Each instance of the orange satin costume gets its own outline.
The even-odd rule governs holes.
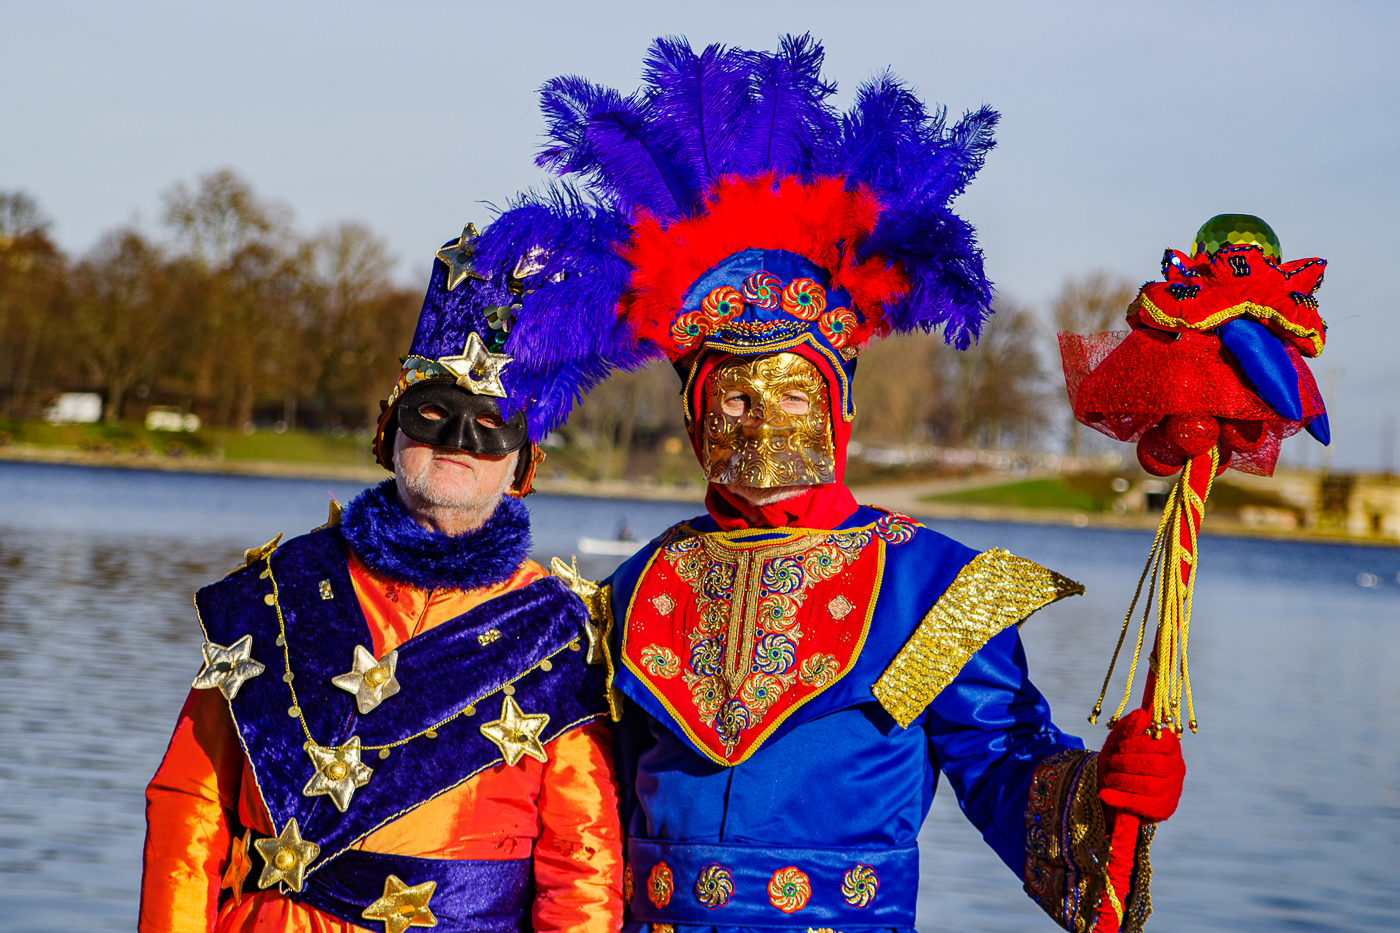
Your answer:
[[[532,910],[533,930],[603,933],[620,929],[622,860],[609,726],[596,721],[558,736],[547,748],[547,764],[525,756],[513,767],[500,763],[376,830],[354,848],[426,858],[517,859],[533,854],[535,898]],[[193,690],[186,701],[165,757],[147,790],[147,831],[139,926],[140,932],[285,930],[300,933],[340,933],[381,926],[371,921],[359,928],[271,890],[256,891],[257,871],[238,882],[242,895],[220,897],[221,890],[234,887],[242,841],[230,833],[235,823],[265,834],[276,835],[248,765],[225,699],[217,690]],[[546,575],[539,565],[527,560],[514,576],[498,584],[473,591],[424,590],[378,575],[351,555],[349,571],[379,657],[413,637],[504,592],[522,587]]]

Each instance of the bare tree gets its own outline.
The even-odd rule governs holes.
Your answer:
[[[49,222],[32,198],[22,192],[0,192],[0,377],[10,386],[4,409],[9,417],[20,416],[38,362],[47,343],[57,332],[58,318],[62,311],[64,258],[47,236]]]
[[[1052,317],[1056,331],[1061,333],[1092,334],[1123,327],[1125,312],[1137,293],[1137,287],[1127,278],[1104,271],[1096,271],[1079,278],[1067,279],[1051,305]],[[1067,451],[1074,457],[1080,453],[1082,427],[1070,411],[1068,417]],[[1057,393],[1057,398],[1067,406],[1067,399],[1063,393]]]
[[[254,242],[271,240],[288,235],[290,213],[286,207],[277,203],[260,201],[253,193],[250,185],[232,170],[224,169],[203,176],[193,191],[183,182],[178,183],[164,195],[165,209],[163,220],[176,234],[188,251],[210,268],[225,267],[237,252]]]

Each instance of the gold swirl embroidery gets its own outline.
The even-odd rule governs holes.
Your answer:
[[[843,898],[851,907],[866,908],[876,896],[880,883],[877,875],[872,867],[858,863],[855,867],[844,873],[841,888]]]
[[[664,861],[658,863],[652,868],[648,880],[648,897],[655,906],[659,908],[664,907],[669,903],[674,889],[672,873],[668,865]]]
[[[768,891],[770,903],[782,912],[790,914],[802,910],[806,905],[811,895],[811,886],[807,875],[794,866],[790,866],[775,871],[770,880]]]
[[[822,688],[835,680],[841,668],[840,664],[834,655],[818,653],[804,660],[799,671],[799,680],[805,685],[816,688]]]
[[[653,644],[644,647],[641,652],[641,663],[644,669],[653,676],[667,679],[677,676],[680,671],[679,659],[670,649]]]

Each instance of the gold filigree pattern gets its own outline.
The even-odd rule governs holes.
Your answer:
[[[967,661],[994,636],[1013,624],[1018,624],[1039,609],[1062,598],[1083,593],[1083,586],[1028,560],[1014,556],[1001,548],[977,554],[958,574],[872,688],[874,695],[901,727],[907,727],[957,675]]]
[[[864,864],[858,864],[843,874],[841,892],[844,900],[852,907],[865,908],[872,902],[876,895],[880,884],[878,876],[872,867]]]
[[[694,891],[697,901],[707,908],[713,910],[724,906],[729,902],[734,890],[733,876],[731,871],[718,863],[713,863],[702,868],[695,879]]]
[[[739,358],[718,367],[707,377],[703,456],[707,479],[716,484],[732,483],[762,488],[835,482],[834,455],[829,404],[824,380],[815,365],[797,353],[783,352],[753,359]],[[783,410],[784,395],[793,390],[801,390],[808,398],[808,410],[800,416]],[[726,414],[721,403],[729,392],[740,392],[747,398],[747,411],[739,417]]]
[[[680,666],[679,659],[670,649],[653,644],[643,648],[641,654],[641,662],[644,669],[653,676],[667,679],[677,676],[680,672]]]
[[[673,612],[677,605],[674,599],[668,594],[663,593],[655,597],[651,601],[653,606],[661,616],[668,616]]]
[[[817,653],[803,661],[799,670],[799,679],[803,684],[817,688],[825,687],[836,679],[840,671],[841,665],[834,655],[829,654]]]
[[[690,635],[691,652],[683,678],[703,724],[714,727],[730,751],[743,731],[759,720],[800,676],[795,657],[803,636],[798,614],[812,585],[840,574],[873,540],[869,528],[821,535],[804,535],[763,547],[727,547],[718,536],[706,535],[675,539],[661,549],[660,556],[694,592],[698,623]],[[803,681],[810,686],[825,686],[840,672],[832,655],[817,658],[808,671],[821,683]]]
[[[664,861],[656,864],[652,869],[648,877],[647,892],[649,900],[658,908],[664,907],[669,903],[674,889],[674,885],[672,871]]]
[[[838,621],[845,618],[855,607],[844,595],[839,595],[831,599],[827,604],[827,610],[832,617]]]
[[[788,866],[774,872],[770,880],[768,891],[770,903],[782,912],[789,914],[802,910],[806,905],[811,895],[811,888],[808,876],[795,866]]]
[[[1086,933],[1094,927],[1097,908],[1103,893],[1109,852],[1103,808],[1098,798],[1096,753],[1080,750],[1066,750],[1041,761],[1033,774],[1025,814],[1027,856],[1024,877],[1024,890],[1064,929],[1077,933]]]

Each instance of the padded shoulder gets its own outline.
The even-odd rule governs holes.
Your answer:
[[[993,637],[1011,625],[1021,623],[1035,611],[1062,598],[1083,593],[1083,586],[1053,571],[999,548],[977,554],[958,574],[921,621],[914,632],[871,689],[875,697],[902,727],[907,727],[958,674],[969,659]]]

